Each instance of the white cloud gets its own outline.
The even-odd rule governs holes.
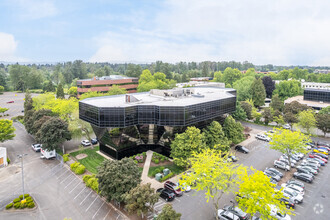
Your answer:
[[[15,56],[15,52],[18,44],[13,35],[6,33],[0,32],[0,61],[9,62],[23,62],[27,61],[27,59],[21,58]]]
[[[33,20],[42,18],[49,17],[56,15],[58,12],[57,8],[55,6],[53,1],[51,0],[10,0],[6,2],[19,10],[17,12],[19,18],[24,19]]]
[[[280,65],[329,65],[330,42],[328,38],[330,34],[330,2],[326,1],[295,0],[263,1],[252,0],[248,1],[188,0],[168,0],[161,11],[155,14],[153,19],[144,20],[120,31],[111,31],[95,37],[94,41],[98,46],[97,52],[91,57],[90,61],[129,61],[148,62],[159,60],[171,62],[184,61],[223,60],[250,61],[256,64],[266,64],[270,63]],[[148,31],[145,27],[143,22],[148,22]]]

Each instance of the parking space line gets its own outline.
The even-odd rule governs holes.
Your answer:
[[[101,206],[100,206],[93,216],[92,219],[94,219],[94,218],[97,214],[98,212],[105,203],[104,200]]]
[[[79,183],[68,193],[71,194],[73,190],[77,188],[82,182]]]
[[[305,191],[312,192],[311,190],[307,189],[305,189]]]
[[[63,174],[56,178],[57,179],[58,179],[64,175],[65,173],[69,171],[67,168],[66,172],[63,173]]]
[[[86,213],[90,207],[91,207],[98,197],[97,194],[94,200],[85,211]]]
[[[179,203],[180,201],[180,200],[176,198],[174,199],[177,200]]]
[[[160,203],[154,206],[154,209],[156,209],[156,208],[161,206],[165,204],[163,201],[162,203]]]
[[[90,192],[80,204],[81,205],[87,198],[92,192],[91,190]]]
[[[63,188],[65,189],[75,180],[77,179],[75,178],[74,178]]]
[[[111,209],[109,209],[108,214],[107,212],[106,216],[102,219],[105,220],[109,213],[110,213]]]
[[[60,184],[61,184],[73,174],[70,174],[70,175],[60,182]]]
[[[88,188],[84,187],[82,191],[77,195],[76,196],[74,199],[74,200],[86,189]]]
[[[119,213],[116,219],[117,220],[119,220],[117,219],[121,216],[120,215]]]

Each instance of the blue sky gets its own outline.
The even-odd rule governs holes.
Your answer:
[[[168,62],[213,60],[211,61],[249,61],[255,64],[296,65],[330,65],[330,1],[316,0],[282,0],[272,1],[250,0],[169,0],[159,1],[137,0],[133,1],[123,0],[55,0],[1,0],[0,5],[1,10],[0,17],[0,61],[15,62],[49,62],[72,61],[78,59],[88,62],[130,62],[141,63],[162,60]]]

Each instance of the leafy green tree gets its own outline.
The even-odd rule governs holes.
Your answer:
[[[141,180],[141,174],[138,165],[130,158],[124,158],[120,160],[106,160],[102,163],[98,169],[97,180],[98,178],[100,194],[105,197],[109,201],[114,200],[118,202],[123,202],[125,198],[125,194],[129,192],[132,189],[136,187],[140,184]]]
[[[300,103],[296,101],[292,101],[294,102],[288,103],[284,106],[284,113],[286,113],[291,112],[291,113],[296,115],[297,114],[301,112],[301,111],[305,111],[310,109],[310,110],[312,109],[305,104],[300,104]]]
[[[252,106],[249,102],[243,101],[241,102],[240,103],[240,104],[242,108],[246,114],[247,117],[250,121],[253,117],[252,116],[252,111],[253,107]]]
[[[209,76],[209,63],[207,62],[203,62],[202,76],[205,77]]]
[[[3,86],[0,86],[0,94],[4,94],[3,93],[5,89]]]
[[[189,163],[188,159],[192,156],[193,152],[201,152],[205,147],[205,145],[203,141],[203,135],[199,129],[195,127],[188,127],[184,132],[180,134],[176,134],[174,139],[171,144],[171,156],[173,159],[175,164],[182,167],[188,167]]]
[[[307,111],[303,111],[298,114],[298,125],[305,129],[306,130],[309,135],[310,133],[311,128],[316,127],[316,120],[314,114],[315,113],[311,110],[305,110]]]
[[[273,118],[275,122],[276,122],[278,126],[281,126],[285,124],[284,117],[280,114],[274,114],[274,117]]]
[[[143,217],[145,215],[150,211],[153,212],[153,208],[156,202],[157,203],[159,199],[159,194],[155,193],[155,189],[151,188],[151,184],[149,182],[148,184],[136,185],[138,186],[132,189],[127,193],[126,193],[124,201],[125,201],[127,210],[129,214],[132,214],[136,212],[138,215]]]
[[[223,75],[223,79],[226,84],[234,85],[233,84],[234,82],[238,80],[242,77],[242,73],[237,69],[233,69],[229,67],[227,67],[224,71]]]
[[[284,118],[285,122],[286,122],[292,127],[293,124],[298,122],[298,117],[297,119],[296,115],[291,112],[287,112],[284,114]]]
[[[39,119],[34,122],[32,129],[33,130],[33,134],[36,134],[45,122],[46,122],[52,118],[52,116],[48,116],[46,115],[44,116],[43,116]]]
[[[282,111],[284,106],[284,102],[280,99],[278,94],[274,94],[276,95],[273,95],[271,100],[270,107],[274,110]]]
[[[70,87],[70,89],[68,91],[68,95],[70,95],[70,97],[76,97],[77,95],[77,88],[75,85],[74,87]]]
[[[165,204],[162,209],[162,210],[158,216],[157,215],[157,220],[180,220],[181,218],[181,213],[177,213],[173,208],[171,204]]]
[[[44,83],[43,91],[46,92],[55,92],[55,90],[56,90],[54,85],[53,84],[51,80],[49,80],[45,85]]]
[[[42,118],[44,116],[55,116],[55,115],[51,110],[47,109],[39,109],[41,110],[34,111],[32,117],[25,123],[25,127],[28,133],[33,135],[37,135],[36,134],[41,127],[38,127],[34,126],[35,122]]]
[[[301,87],[301,83],[299,81],[293,80],[289,80],[291,81],[281,81],[278,85],[277,83],[276,88],[273,93],[274,94],[278,94],[280,98],[280,99],[284,100],[290,97],[301,95],[303,91]]]
[[[236,109],[234,113],[232,113],[232,117],[236,120],[245,120],[247,117],[247,115],[243,108],[241,106],[240,102],[237,102],[236,107]]]
[[[235,192],[238,186],[242,183],[242,179],[247,173],[247,168],[241,165],[234,163],[227,163],[228,154],[224,155],[223,158],[221,152],[209,149],[206,149],[200,153],[193,152],[193,154],[190,160],[191,167],[189,172],[184,173],[179,181],[180,185],[184,185],[186,184],[190,186],[197,191],[204,191],[208,203],[211,198],[215,211],[216,212],[219,208],[219,202],[222,197],[225,193]]]
[[[252,98],[252,92],[251,87],[253,83],[255,78],[252,76],[246,76],[248,77],[244,77],[238,80],[233,83],[233,88],[236,89],[237,93],[237,100],[240,101],[244,101]]]
[[[255,106],[258,107],[264,105],[265,103],[266,94],[264,85],[261,79],[259,78],[260,79],[255,79],[252,84],[251,87],[252,100],[253,100]]]
[[[113,95],[126,94],[127,92],[128,91],[124,88],[121,88],[117,85],[113,85],[109,90],[107,94],[108,95]]]
[[[239,143],[244,140],[244,134],[243,132],[244,128],[241,124],[240,122],[236,122],[230,115],[225,119],[224,124],[224,126],[223,126],[226,137],[235,144]]]
[[[295,153],[306,153],[305,147],[307,143],[311,141],[308,135],[306,135],[302,133],[298,130],[299,131],[293,131],[286,129],[275,129],[275,133],[273,134],[272,139],[269,143],[270,148],[280,152],[288,156],[289,162],[290,165],[291,163],[291,155]]]
[[[2,143],[7,140],[11,140],[16,136],[14,132],[16,130],[13,125],[13,121],[11,120],[4,119],[0,119],[0,142]]]
[[[8,108],[4,108],[0,107],[0,113],[2,113],[4,117],[4,114],[4,113],[9,110]]]
[[[317,114],[316,119],[317,124],[316,122],[316,124],[317,128],[323,131],[324,135],[325,138],[327,132],[328,134],[330,131],[330,114],[319,114],[321,113]]]
[[[33,109],[33,101],[31,96],[31,92],[30,94],[29,90],[26,90],[24,102],[24,112],[26,112]]]
[[[214,71],[213,81],[216,82],[224,82],[222,81],[223,73],[222,75],[221,71],[216,71],[215,73]],[[184,80],[183,82],[185,82]]]
[[[275,81],[273,80],[272,79],[270,76],[264,76],[262,79],[263,84],[265,88],[266,93],[266,97],[271,98],[272,96],[272,94],[275,89]]]
[[[203,134],[204,142],[206,145],[206,147],[208,147],[212,149],[219,145],[222,146],[229,146],[230,143],[224,133],[222,127],[220,123],[216,121],[213,121],[208,127],[203,129]]]
[[[88,98],[96,97],[105,96],[106,94],[95,91],[91,91],[84,93],[80,96],[80,100],[82,100]]]
[[[87,122],[80,119],[79,118],[79,109],[75,109],[70,115],[69,126],[69,130],[73,138],[77,138],[86,137],[87,140],[91,140],[91,136],[94,132],[92,128],[90,123]]]
[[[58,149],[60,144],[71,139],[71,135],[68,129],[68,124],[64,121],[61,119],[57,117],[52,117],[51,119],[45,122],[36,134],[36,140],[42,144],[44,149],[51,150]]]
[[[264,119],[265,124],[268,125],[269,123],[270,122],[271,122],[273,118],[270,108],[265,108],[262,114],[262,115]]]
[[[330,114],[330,106],[325,107],[327,108],[322,108],[319,112],[319,114]]]
[[[280,201],[279,199],[283,198],[283,192],[275,189],[275,184],[271,183],[269,177],[265,175],[262,171],[257,171],[252,174],[244,176],[242,182],[239,187],[239,197],[237,197],[239,207],[244,211],[252,216],[258,213],[262,219],[277,219],[270,215],[270,204],[276,207],[279,212],[282,213],[292,214],[292,212],[286,208],[285,204]]]
[[[61,83],[60,83],[57,88],[56,93],[56,98],[59,99],[65,99],[65,97],[63,87]]]

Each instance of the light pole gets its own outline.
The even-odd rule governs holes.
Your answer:
[[[233,201],[231,200],[230,199],[230,204],[231,202],[233,206],[232,207],[233,211],[235,206],[235,205]],[[235,219],[234,214],[234,212],[232,212],[233,216],[233,220]]]
[[[22,185],[23,197],[23,201],[25,199],[24,196],[24,176],[23,161],[23,157],[28,155],[26,154],[21,154],[16,156],[21,159],[21,163],[22,173]]]

